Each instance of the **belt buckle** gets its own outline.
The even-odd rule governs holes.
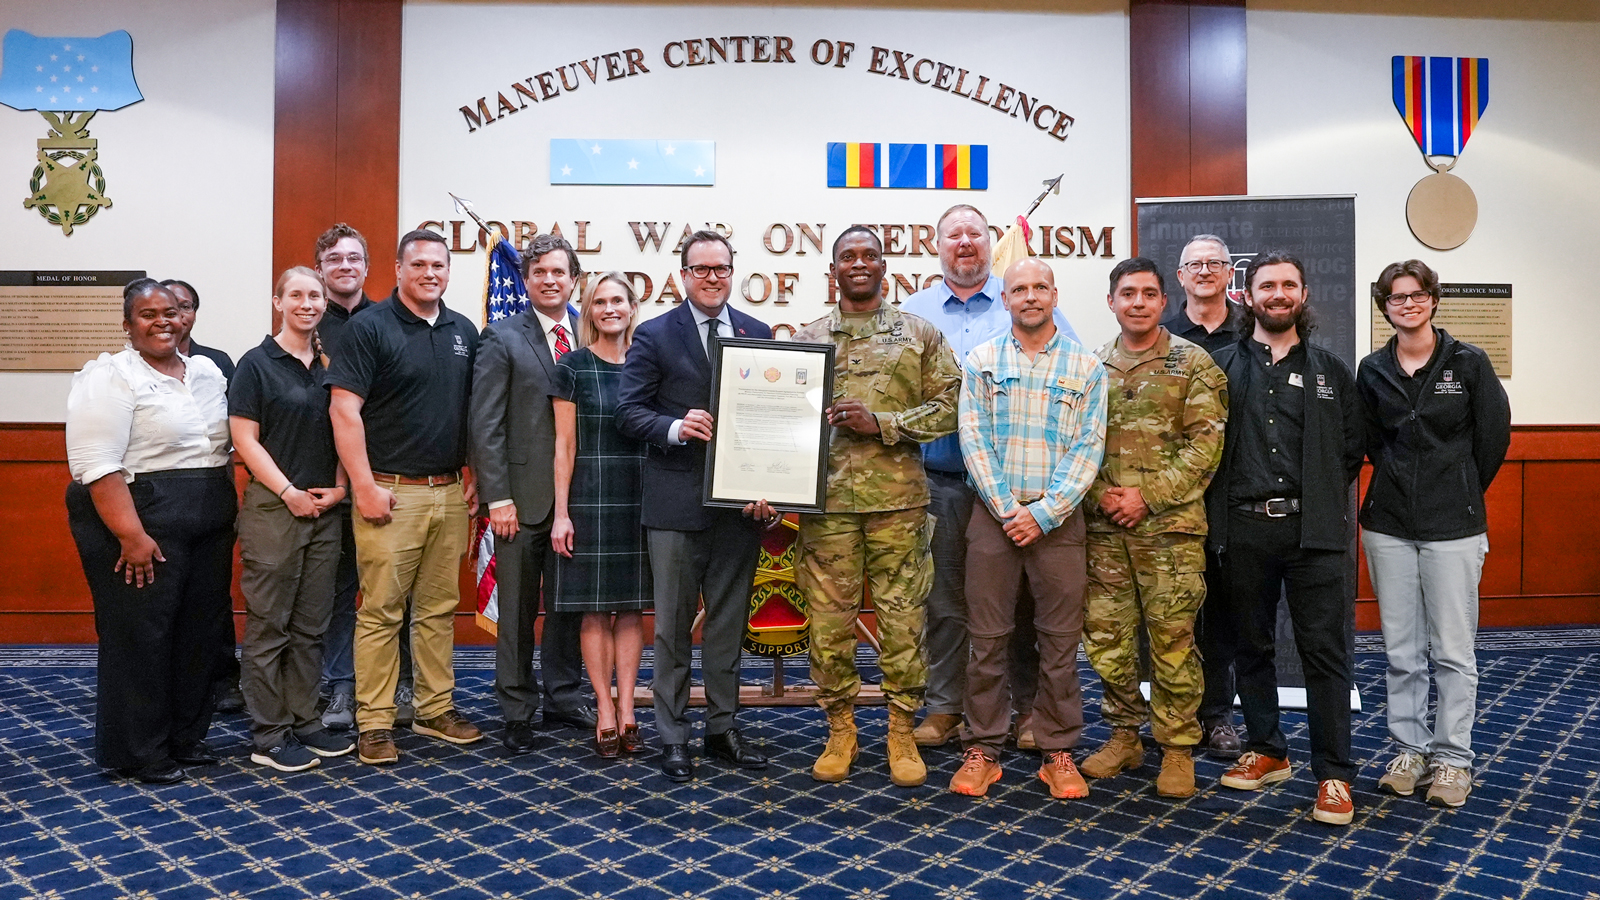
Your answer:
[[[1274,518],[1281,518],[1286,517],[1292,513],[1288,508],[1289,500],[1286,498],[1272,498],[1263,502],[1263,511],[1266,516]],[[1283,504],[1283,512],[1273,512],[1275,502],[1277,504]]]

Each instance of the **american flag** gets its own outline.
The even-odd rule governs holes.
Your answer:
[[[488,254],[486,265],[486,279],[485,319],[490,324],[528,310],[530,303],[521,272],[520,253],[498,229],[492,234],[496,242]],[[475,568],[477,583],[477,621],[480,627],[492,634],[497,634],[498,604],[494,535],[485,516],[475,519]]]

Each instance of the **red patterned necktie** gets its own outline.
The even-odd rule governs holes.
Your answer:
[[[556,337],[553,356],[555,360],[558,360],[571,349],[564,327],[557,323],[553,328]]]

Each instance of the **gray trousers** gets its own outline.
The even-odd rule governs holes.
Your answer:
[[[332,510],[315,519],[296,518],[271,491],[252,479],[246,489],[237,524],[242,558],[241,587],[247,607],[241,671],[242,690],[252,719],[252,739],[257,749],[266,750],[283,743],[292,734],[305,734],[322,728],[316,709],[322,664],[322,641],[332,611],[335,577],[340,555],[340,516]]]
[[[514,541],[496,541],[496,571],[500,594],[497,639],[495,693],[506,722],[528,722],[542,703],[546,711],[572,712],[583,706],[580,636],[582,613],[556,613],[545,603],[545,620],[540,643],[540,666],[544,680],[542,689],[533,665],[534,634],[545,585],[553,582],[554,554],[550,541],[553,512],[537,525],[521,524]]]
[[[687,744],[693,727],[687,717],[690,682],[693,621],[703,596],[706,612],[702,633],[702,676],[707,703],[705,734],[720,734],[734,727],[739,700],[739,672],[750,597],[760,540],[758,528],[736,509],[716,510],[712,527],[692,532],[649,529],[648,538],[654,589],[655,638],[652,687],[656,725],[662,744]]]
[[[1479,583],[1488,545],[1486,533],[1449,541],[1412,541],[1368,530],[1362,536],[1369,571],[1380,608],[1381,625],[1388,660],[1387,687],[1389,734],[1400,748],[1458,768],[1471,769],[1474,755],[1471,745],[1478,677],[1475,655]],[[1429,661],[1433,664],[1438,697],[1433,730],[1428,727]]]
[[[963,477],[931,470],[927,472],[930,495],[929,513],[938,519],[931,544],[935,576],[926,603],[923,649],[929,676],[924,700],[928,714],[962,715],[970,650],[968,605],[966,586],[967,534],[976,495]],[[1039,656],[1033,618],[1033,600],[1025,586],[1018,600],[1016,620],[1009,651],[1012,707],[1021,715],[1032,711],[1037,684]]]

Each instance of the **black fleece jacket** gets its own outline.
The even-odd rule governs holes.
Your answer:
[[[1354,531],[1349,513],[1351,485],[1359,471],[1364,453],[1364,421],[1353,378],[1348,365],[1333,352],[1307,341],[1303,378],[1305,394],[1305,421],[1302,449],[1301,510],[1301,548],[1342,551],[1348,549]],[[1237,453],[1231,437],[1225,439],[1221,464],[1206,495],[1209,532],[1208,549],[1219,554],[1225,551],[1228,538],[1228,483]],[[1253,368],[1247,338],[1214,353],[1214,360],[1227,376],[1231,407],[1243,408],[1242,396],[1251,389]]]
[[[1366,418],[1367,454],[1375,469],[1359,517],[1363,528],[1409,540],[1426,541],[1455,540],[1487,531],[1484,495],[1503,462],[1509,446],[1511,418],[1508,397],[1485,352],[1473,345],[1453,339],[1445,330],[1435,327],[1437,348],[1422,372],[1421,388],[1414,403],[1408,392],[1396,357],[1397,336],[1360,362],[1357,383]]]

